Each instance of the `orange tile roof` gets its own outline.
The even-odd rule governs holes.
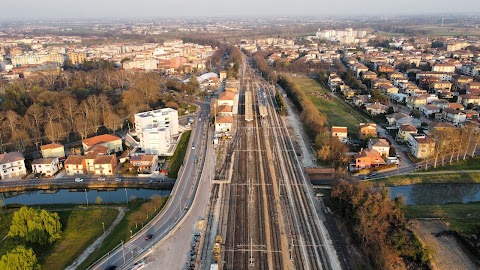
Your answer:
[[[70,165],[68,164],[77,165],[81,165],[83,162],[85,158],[85,156],[75,155],[71,155],[66,159],[65,164],[66,165]]]
[[[90,147],[96,144],[106,143],[109,142],[119,140],[121,140],[121,138],[117,136],[109,134],[103,134],[105,135],[101,135],[82,140],[82,143]]]
[[[41,150],[45,150],[57,148],[61,147],[65,147],[61,144],[57,143],[53,142],[55,143],[52,143],[44,145],[41,146]]]
[[[332,126],[331,130],[332,132],[343,133],[348,133],[348,128],[346,127]]]

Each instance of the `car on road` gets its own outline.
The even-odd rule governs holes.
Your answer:
[[[364,175],[364,177],[363,175],[361,179],[363,180],[370,179],[370,176],[366,175]]]
[[[122,181],[122,179],[118,177],[114,179],[117,183],[118,182]]]
[[[75,178],[75,182],[83,182],[83,179],[81,178]]]
[[[106,180],[105,177],[100,177],[99,176],[98,181],[105,181]]]
[[[192,150],[196,149],[195,148],[195,145],[192,145]]]
[[[152,234],[148,234],[145,238],[146,241],[148,241],[152,239],[153,237],[153,235]]]
[[[377,174],[377,172],[375,171],[373,171],[369,173],[368,172],[367,176],[376,176]]]
[[[115,270],[117,268],[116,265],[111,265],[106,268],[104,269],[107,270]]]

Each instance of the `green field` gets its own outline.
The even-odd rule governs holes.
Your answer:
[[[189,140],[191,134],[191,130],[189,130],[185,132],[184,131],[173,156],[169,158],[168,157],[169,163],[169,172],[168,176],[171,178],[176,179],[178,175],[178,172],[180,168],[183,163],[187,149]]]
[[[127,211],[124,217],[116,227],[112,231],[105,240],[83,263],[79,265],[77,269],[85,269],[91,265],[108,252],[123,241],[125,242],[129,240],[132,232],[134,234],[142,228],[140,223],[136,229],[135,226],[131,227],[129,223],[129,218],[133,213],[138,212],[143,213],[141,208],[144,203],[149,202],[144,200],[136,200],[131,202]],[[148,220],[144,221],[144,224],[148,223],[163,207],[167,201],[168,197],[162,197],[162,199],[157,206],[157,211],[149,216]]]
[[[351,133],[358,133],[358,125],[362,122],[368,122],[368,119],[350,107],[341,100],[331,96],[329,100],[316,94],[321,94],[330,93],[330,91],[328,90],[315,80],[307,77],[291,77],[294,82],[304,91],[320,112],[326,115],[330,126],[346,126]]]
[[[42,269],[63,269],[71,263],[92,243],[103,233],[102,221],[107,229],[118,215],[118,210],[113,208],[99,207],[95,206],[86,208],[79,206],[72,209],[55,211],[59,214],[62,227],[62,238],[50,246],[43,246],[27,244],[22,240],[18,238],[6,238],[0,245],[0,255],[3,255],[16,246],[22,244],[33,248],[41,265]],[[14,210],[8,210],[1,213],[0,231],[2,239],[8,233]]]
[[[405,206],[405,214],[407,218],[440,218],[449,224],[450,228],[460,233],[472,233],[480,224],[480,203],[471,203],[467,204],[457,204],[435,205],[425,205]]]
[[[439,174],[413,174],[394,176],[389,177],[372,181],[370,182],[379,183],[383,183],[387,186],[396,186],[418,184],[424,184],[447,183],[480,183],[480,173],[441,173]]]

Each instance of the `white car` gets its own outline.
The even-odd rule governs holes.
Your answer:
[[[196,149],[195,148],[195,145],[192,145],[192,150]]]
[[[75,178],[75,182],[83,182],[83,179],[81,178]]]
[[[98,181],[105,181],[106,180],[105,177],[100,177],[99,176]]]
[[[115,177],[115,181],[118,182],[122,181],[122,179],[117,177],[116,179]]]

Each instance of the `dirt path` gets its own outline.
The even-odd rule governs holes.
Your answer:
[[[66,270],[72,270],[76,269],[78,265],[79,265],[99,246],[118,224],[123,218],[124,217],[126,208],[124,207],[110,207],[116,209],[120,212],[119,213],[115,220],[105,232],[104,234],[103,234],[81,254],[78,257],[72,264],[65,269]]]
[[[295,140],[301,148],[302,154],[300,159],[304,167],[318,167],[315,161],[315,157],[313,153],[309,139],[303,128],[302,123],[303,123],[300,118],[298,111],[293,108],[293,104],[289,98],[284,98],[285,104],[286,102],[287,115],[286,119],[289,120],[285,123],[287,123],[288,127],[293,129],[295,133]],[[281,92],[284,92],[283,88]]]
[[[414,222],[416,230],[423,241],[435,250],[433,256],[438,270],[474,270],[478,269],[473,263],[466,253],[465,254],[462,248],[459,244],[454,236],[450,235],[443,235],[436,237],[435,234],[449,229],[441,220],[416,220]]]

